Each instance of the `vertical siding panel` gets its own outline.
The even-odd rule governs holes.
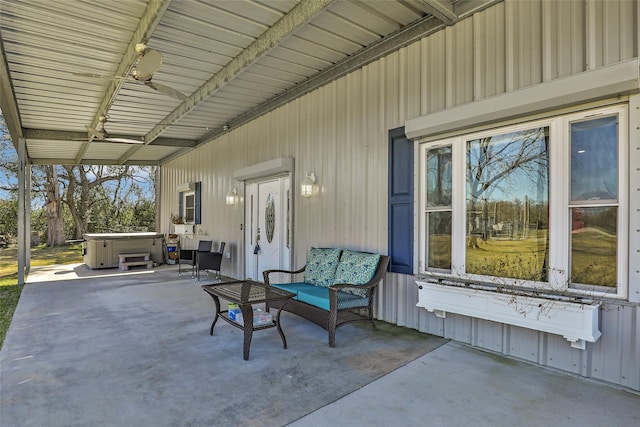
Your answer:
[[[601,65],[605,65],[614,63],[620,61],[620,32],[620,3],[617,1],[609,1],[602,4],[602,13],[601,17],[602,21],[602,53],[603,61]]]
[[[542,82],[542,7],[540,1],[532,1],[530,2],[517,2],[517,11],[513,20],[515,25],[514,32],[516,32],[515,38],[517,41],[516,53],[514,55],[517,61],[515,81],[514,88],[521,88]],[[508,34],[505,34],[505,38],[509,39]],[[506,18],[508,22],[511,19]]]
[[[476,319],[473,323],[473,330],[472,345],[495,352],[503,353],[503,336],[502,325],[498,323],[486,320]]]
[[[621,3],[620,13],[618,18],[620,35],[619,37],[620,41],[620,60],[625,60],[633,58],[636,54],[635,43],[634,43],[637,37],[637,31],[635,31],[635,26],[638,3],[631,1],[626,1]]]
[[[336,191],[336,230],[337,234],[336,239],[337,244],[341,246],[345,245],[345,236],[348,236],[348,222],[341,211],[342,207],[347,205],[349,195],[344,185],[349,177],[349,172],[352,166],[347,159],[347,154],[349,145],[349,114],[348,109],[350,101],[350,93],[348,90],[347,79],[341,79],[336,83],[337,93],[337,102],[336,109],[337,117],[336,134],[337,138],[336,155],[336,172],[337,176],[336,181],[340,187]]]
[[[584,3],[582,2],[569,2],[571,7],[571,33],[569,39],[571,42],[571,67],[568,74],[575,74],[586,70],[584,53],[585,49],[584,37],[585,31],[585,17],[586,13]]]
[[[445,335],[445,319],[442,319],[423,309],[414,308],[418,310],[419,326],[418,330],[427,333],[433,334],[444,337]]]
[[[638,314],[638,307],[625,306],[619,312],[619,316],[622,317],[622,324],[618,334],[621,338],[622,347],[621,352],[621,374],[619,379],[619,383],[625,386],[640,390],[640,341],[639,337],[640,331],[640,322]]]
[[[518,21],[521,16],[517,10],[520,3],[506,2],[505,5],[505,87],[507,92],[513,91],[517,86],[517,81],[520,74],[520,52],[522,52],[520,34],[518,30],[522,23]]]
[[[456,89],[454,74],[456,72],[455,65],[455,61],[456,57],[455,52],[455,42],[456,28],[462,28],[463,23],[456,24],[458,25],[446,27],[444,32],[445,34],[445,72],[444,76],[445,88],[445,94],[446,108],[450,108],[455,105],[455,87]]]
[[[422,115],[424,115],[444,109],[447,105],[447,80],[446,76],[447,68],[447,58],[445,45],[446,37],[445,38],[446,31],[440,31],[432,36],[421,41],[422,51],[422,66],[421,70],[422,86]]]
[[[420,58],[419,75],[421,88],[420,95],[420,115],[423,116],[428,114],[432,111],[430,107],[431,87],[430,80],[432,77],[431,66],[434,62],[438,61],[432,53],[430,47],[433,40],[433,37],[422,38],[419,42],[420,48]],[[442,31],[437,34],[443,33]]]
[[[602,65],[605,61],[605,53],[603,49],[606,44],[603,39],[604,33],[603,31],[605,18],[603,17],[604,9],[602,2],[595,0],[593,0],[586,3],[586,9],[585,7],[587,29],[586,30],[588,35],[587,39],[589,43],[587,46],[587,69],[594,69]]]
[[[619,310],[622,307],[605,304],[600,311],[602,320],[600,329],[603,334],[598,341],[594,345],[594,352],[593,350],[591,377],[607,381],[619,382],[621,374],[621,369],[620,365],[621,359],[622,338],[620,334],[622,321]]]
[[[543,1],[542,4],[542,50],[541,54],[542,76],[542,81],[545,82],[553,79],[556,75],[554,64],[554,59],[557,55],[557,47],[554,41],[557,37],[557,29],[555,25],[555,19],[557,6],[555,2]]]
[[[399,275],[403,277],[404,281],[403,285],[405,298],[402,302],[402,309],[399,309],[398,322],[402,322],[402,325],[415,329],[419,329],[420,319],[420,313],[416,305],[418,298],[418,289],[413,280],[411,280],[411,276],[403,275]]]
[[[556,30],[557,35],[554,43],[557,49],[553,60],[558,64],[552,78],[564,77],[584,70],[584,66],[585,60],[584,56],[585,46],[583,34],[585,30],[584,20],[585,16],[584,3],[572,1],[564,2],[552,2],[555,9],[555,18],[552,23]]]
[[[407,54],[406,49],[401,49],[394,54],[395,58],[394,64],[397,68],[396,73],[397,73],[398,91],[397,96],[398,96],[396,108],[397,108],[398,116],[393,118],[399,122],[405,122],[407,118],[406,105],[407,107],[407,71],[408,67],[407,62]]]
[[[336,189],[335,180],[334,162],[335,156],[335,140],[333,136],[334,125],[333,116],[333,99],[331,91],[332,85],[330,84],[317,91],[318,100],[314,103],[317,111],[317,122],[314,126],[317,137],[314,143],[314,160],[318,165],[315,171],[322,191],[321,195],[322,203],[322,219],[317,225],[327,241],[334,242],[336,236],[334,215],[336,211],[335,198]]]
[[[541,358],[540,363],[554,368],[577,374],[581,374],[585,363],[584,359],[588,352],[577,349],[571,347],[569,342],[561,336],[550,334],[545,334],[545,356]]]
[[[633,58],[635,55],[634,42],[637,36],[634,26],[636,11],[638,7],[637,1],[631,1],[621,0],[619,1],[607,1],[602,3],[603,11],[603,24],[602,32],[604,56],[603,65],[610,65],[624,60]]]
[[[371,209],[365,217],[366,227],[363,248],[368,251],[372,251],[387,240],[381,237],[382,232],[387,228],[384,226],[386,217],[382,215],[386,208],[386,186],[380,182],[380,178],[386,176],[386,167],[378,169],[377,165],[386,164],[386,152],[381,154],[381,147],[386,147],[386,140],[379,131],[379,124],[376,120],[377,114],[377,92],[371,89],[376,85],[376,76],[371,73],[370,66],[363,69],[364,76],[362,88],[363,94],[363,135],[367,144],[366,187],[368,205]],[[409,92],[407,98],[415,98],[417,93],[413,92],[410,82],[407,86]]]
[[[451,313],[447,313],[444,325],[444,337],[460,341],[464,343],[471,344],[472,328],[472,319],[468,317]]]
[[[475,79],[474,92],[474,99],[479,100],[505,91],[505,49],[504,4],[501,3],[478,14],[474,15],[474,41],[475,45],[474,58]]]
[[[475,71],[473,74],[473,100],[479,100],[485,97],[486,89],[482,78],[486,75],[486,64],[489,60],[486,50],[486,43],[484,30],[486,25],[486,12],[473,16],[473,49],[473,62],[472,66]]]
[[[447,89],[451,94],[452,103],[446,107],[464,104],[473,100],[474,92],[474,75],[473,71],[474,63],[474,40],[473,36],[474,18],[469,18],[448,29],[451,30],[452,40],[451,45],[447,44],[447,50],[446,54],[452,56],[447,72]]]
[[[388,124],[393,123],[400,123],[400,113],[398,109],[399,106],[400,78],[398,74],[398,53],[391,53],[385,60],[385,73],[386,71],[385,80],[385,89],[386,109],[385,120]]]
[[[529,361],[534,362],[538,360],[540,332],[510,325],[505,325],[506,334],[508,335],[508,346],[505,350],[508,355]]]
[[[409,119],[419,117],[421,114],[421,95],[424,91],[421,85],[422,82],[420,69],[421,61],[421,55],[420,43],[414,43],[406,48],[408,65],[407,68],[407,86],[406,84],[407,92],[406,96],[407,102],[406,118]]]
[[[326,187],[330,189],[324,197],[329,208],[325,216],[328,222],[331,226],[331,241],[336,242],[339,235],[338,226],[340,219],[337,214],[338,201],[337,199],[341,186],[338,177],[338,166],[336,161],[338,148],[337,131],[337,96],[336,89],[337,85],[334,81],[327,88],[324,116],[324,123],[326,123],[325,141],[329,141],[327,145],[324,149],[324,156],[323,179],[327,182]]]
[[[343,247],[353,249],[359,245],[360,234],[357,225],[359,225],[360,212],[363,208],[364,197],[360,185],[362,180],[360,176],[363,172],[357,163],[355,157],[359,149],[360,137],[360,128],[361,120],[359,108],[360,108],[359,83],[356,72],[347,78],[349,95],[348,102],[348,119],[347,123],[348,129],[348,133],[346,158],[350,166],[347,170],[348,174],[345,181],[345,192],[348,198],[343,205],[338,208],[342,213],[342,217],[347,223],[348,227],[344,236],[341,236]]]
[[[375,317],[388,322],[395,323],[397,319],[398,302],[395,296],[396,294],[395,289],[397,289],[399,281],[403,280],[402,276],[394,273],[388,273],[385,278],[385,279],[377,288],[376,302]]]

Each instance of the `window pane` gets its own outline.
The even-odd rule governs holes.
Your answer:
[[[547,281],[548,243],[548,209],[549,205],[548,176],[548,127],[543,127],[493,136],[467,142],[467,187],[466,196],[467,224],[466,272],[470,273],[527,280]]]
[[[617,116],[610,116],[571,124],[571,201],[616,200],[618,191],[617,184],[618,175],[617,146]]]
[[[194,194],[190,194],[185,196],[185,221],[188,222],[194,222],[195,218],[195,196]]]
[[[428,257],[427,264],[429,268],[451,269],[451,235],[452,215],[449,210],[444,212],[431,212],[427,214],[428,230]]]
[[[427,150],[427,179],[426,187],[427,195],[426,199],[428,207],[443,206],[451,206],[452,186],[451,151],[451,146]]]
[[[611,287],[616,287],[617,269],[617,207],[593,207],[589,208],[571,208],[572,227],[571,238],[571,283]]]

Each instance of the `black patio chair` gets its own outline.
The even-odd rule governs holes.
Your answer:
[[[179,270],[179,276],[181,273],[181,268],[182,264],[191,266],[191,277],[194,278],[195,277],[196,269],[198,258],[200,254],[209,253],[212,247],[212,241],[208,240],[200,240],[197,249],[182,249],[178,243],[178,250],[179,256],[178,260]]]
[[[225,245],[225,242],[221,242],[219,248],[217,252],[199,253],[197,261],[196,270],[197,280],[200,281],[200,271],[202,270],[206,272],[208,277],[209,270],[216,271],[216,278],[220,279],[220,274],[221,264],[223,257]]]

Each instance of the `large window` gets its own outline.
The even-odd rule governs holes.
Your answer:
[[[627,175],[620,153],[628,149],[625,126],[626,107],[611,107],[583,113],[562,116],[421,144],[420,202],[421,234],[419,267],[421,273],[435,272],[493,282],[566,290],[585,291],[626,296],[625,262],[626,256],[626,220],[624,212]]]
[[[466,223],[467,247],[465,259],[466,271],[470,273],[509,278],[540,281],[546,280],[548,249],[549,174],[548,137],[549,127],[537,127],[466,141]]]

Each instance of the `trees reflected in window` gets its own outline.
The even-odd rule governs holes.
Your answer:
[[[542,281],[546,280],[549,242],[548,233],[549,181],[548,127],[540,127],[473,140],[467,142],[467,188],[466,192],[467,228],[466,271],[470,273],[519,279]]]

